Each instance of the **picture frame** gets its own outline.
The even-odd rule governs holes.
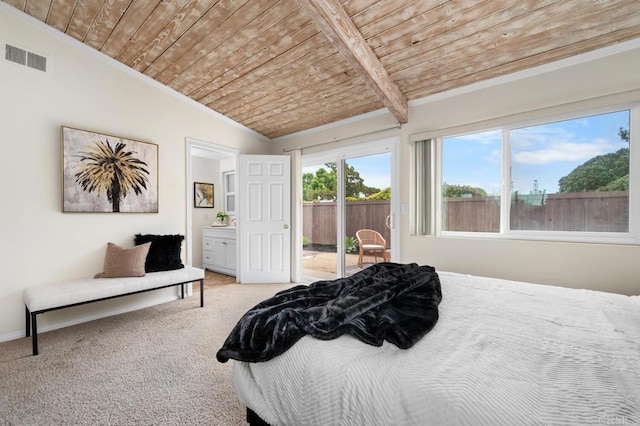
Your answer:
[[[214,184],[208,183],[194,182],[194,208],[214,208]]]
[[[62,212],[98,213],[158,213],[158,144],[140,141],[96,132],[61,126],[62,181]]]

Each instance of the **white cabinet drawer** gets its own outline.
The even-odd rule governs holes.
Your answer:
[[[214,249],[215,243],[214,245],[215,241],[213,238],[204,237],[206,238],[203,238],[203,250],[206,251],[213,251]]]
[[[203,262],[205,266],[208,265],[212,265],[214,262],[215,257],[213,252],[209,251],[203,251]]]
[[[203,230],[203,238],[210,237],[230,239],[236,239],[236,232],[235,228],[227,227],[210,227]]]

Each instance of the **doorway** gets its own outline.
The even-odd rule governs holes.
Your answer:
[[[229,171],[235,171],[239,150],[196,139],[186,138],[186,150],[185,154],[186,162],[186,231],[185,240],[186,262],[190,266],[203,267],[203,240],[202,236],[204,227],[212,224],[216,219],[217,211],[226,212],[225,192],[223,190],[225,177]],[[213,208],[194,208],[194,182],[210,183],[214,185],[213,202]],[[192,292],[191,285],[188,285],[188,295]]]
[[[391,197],[397,187],[396,167],[399,138],[388,138],[383,140],[336,150],[302,156],[302,186],[303,190],[302,221],[302,238],[303,252],[301,264],[303,282],[332,279],[349,276],[374,263],[399,257],[392,247],[398,247],[392,216],[397,211],[398,197]],[[377,250],[359,250],[364,243],[368,248],[372,243],[368,241],[358,241],[358,235],[370,236],[376,234],[382,238],[375,241],[382,246]]]

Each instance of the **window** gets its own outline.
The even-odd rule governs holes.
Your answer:
[[[235,171],[229,171],[223,173],[225,205],[225,213],[231,215],[235,215]]]
[[[511,149],[511,185],[510,230],[602,232],[629,232],[629,135],[630,111],[625,110],[509,130]]]
[[[440,207],[437,226],[440,235],[477,235],[501,237],[601,242],[640,242],[637,235],[629,232],[634,229],[632,210],[638,192],[630,187],[629,178],[640,165],[634,162],[631,144],[634,112],[637,107],[633,107],[534,123],[510,126],[469,134],[443,137],[439,139],[441,182],[438,203]]]
[[[487,232],[500,232],[501,155],[502,149],[501,133],[498,129],[485,132],[453,137],[444,138],[442,144],[442,231]]]

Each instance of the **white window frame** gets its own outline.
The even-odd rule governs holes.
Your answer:
[[[565,114],[551,115],[533,120],[515,122],[499,126],[490,126],[460,133],[448,133],[437,137],[435,149],[436,188],[434,208],[434,214],[436,222],[436,235],[442,237],[506,239],[553,241],[592,243],[627,244],[640,244],[640,175],[640,108],[640,104],[636,103],[618,104],[604,107],[580,110]],[[630,113],[630,138],[629,145],[630,149],[629,218],[629,232],[591,232],[569,231],[540,231],[510,230],[511,189],[509,184],[510,180],[511,157],[509,133],[512,129],[540,125],[549,123],[614,112],[628,109]],[[500,227],[500,231],[495,233],[480,232],[443,231],[442,204],[442,162],[443,142],[444,138],[484,132],[492,130],[502,130],[502,153]]]
[[[228,184],[228,176],[232,176],[231,178],[234,182],[234,189],[237,185],[236,178],[236,174],[235,170],[230,170],[222,173],[223,189],[223,196],[224,210],[227,215],[235,215],[235,209],[231,211],[228,207],[228,196],[234,196],[234,205],[235,207],[237,202],[236,195],[236,191],[229,191]]]

